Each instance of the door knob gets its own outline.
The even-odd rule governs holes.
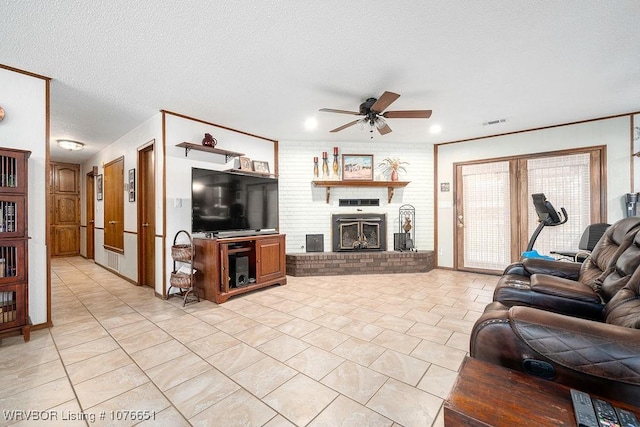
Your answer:
[[[142,227],[147,227],[150,225],[147,223],[142,223]]]

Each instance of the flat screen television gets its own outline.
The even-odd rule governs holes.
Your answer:
[[[272,177],[252,175],[229,171],[219,171],[196,168],[192,168],[192,232],[196,233],[200,232],[217,234],[223,232],[243,232],[273,230],[278,229],[278,180]]]

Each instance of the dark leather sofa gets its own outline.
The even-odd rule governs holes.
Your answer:
[[[638,268],[628,282],[605,306],[602,321],[590,320],[523,306],[515,306],[508,309],[487,311],[477,321],[472,331],[470,342],[470,355],[475,358],[552,380],[580,390],[640,406],[640,270]]]
[[[541,377],[592,393],[640,406],[640,233],[640,218],[629,218],[614,224],[594,249],[594,260],[585,260],[576,270],[575,263],[555,262],[542,262],[532,259],[513,266],[500,280],[494,296],[502,299],[489,304],[473,328],[470,340],[470,355],[476,358]]]
[[[581,263],[551,261],[539,259],[526,259],[522,262],[507,267],[494,292],[494,303],[486,308],[490,310],[517,305],[534,307],[575,316],[600,320],[603,307],[626,282],[630,276],[640,264],[640,217],[631,217],[618,221],[607,230],[595,247],[591,256]]]

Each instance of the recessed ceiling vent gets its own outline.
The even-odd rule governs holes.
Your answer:
[[[508,120],[506,119],[498,119],[489,121],[483,123],[484,126],[491,125],[493,125],[501,123],[504,123]]]
[[[380,203],[379,199],[339,199],[339,206],[378,206],[381,204]]]

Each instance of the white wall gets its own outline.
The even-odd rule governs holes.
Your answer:
[[[454,194],[453,187],[454,163],[459,162],[519,155],[583,147],[606,145],[607,169],[607,221],[612,223],[624,217],[624,211],[621,199],[624,194],[631,191],[630,144],[630,120],[628,116],[620,117],[533,131],[438,146],[437,161],[437,185],[447,182],[451,183],[451,192],[437,192],[438,204],[437,218],[438,222],[438,267],[453,267],[454,215]]]
[[[418,250],[433,250],[433,175],[433,145],[428,143],[412,144],[388,142],[381,138],[365,143],[328,143],[285,141],[279,142],[279,160],[280,164],[279,185],[279,213],[280,231],[286,234],[287,253],[305,252],[306,234],[324,234],[324,252],[331,252],[331,215],[357,212],[356,207],[338,207],[339,199],[352,199],[357,198],[380,199],[380,207],[361,207],[363,213],[387,213],[387,250],[393,250],[393,233],[399,232],[398,210],[402,204],[411,204],[416,208],[416,215],[413,232],[415,244]],[[333,146],[338,146],[340,167],[342,154],[373,154],[375,166],[386,157],[396,157],[409,163],[406,167],[407,172],[400,172],[400,181],[411,181],[406,187],[396,189],[393,198],[389,204],[386,187],[335,187],[331,189],[330,204],[326,203],[326,187],[315,187],[312,183],[313,177],[313,157],[318,156],[321,166],[323,150],[328,152],[330,169],[333,161]],[[381,169],[376,167],[373,178],[377,180],[389,179],[380,177]]]
[[[29,208],[28,217],[28,234],[30,238],[28,245],[29,267],[29,314],[33,325],[47,323],[47,272],[45,267],[47,263],[46,238],[47,234],[46,217],[46,200],[48,184],[46,174],[47,149],[46,96],[46,80],[16,72],[0,68],[0,101],[7,115],[0,124],[0,146],[32,151],[28,163],[29,172],[28,177],[28,202]]]

